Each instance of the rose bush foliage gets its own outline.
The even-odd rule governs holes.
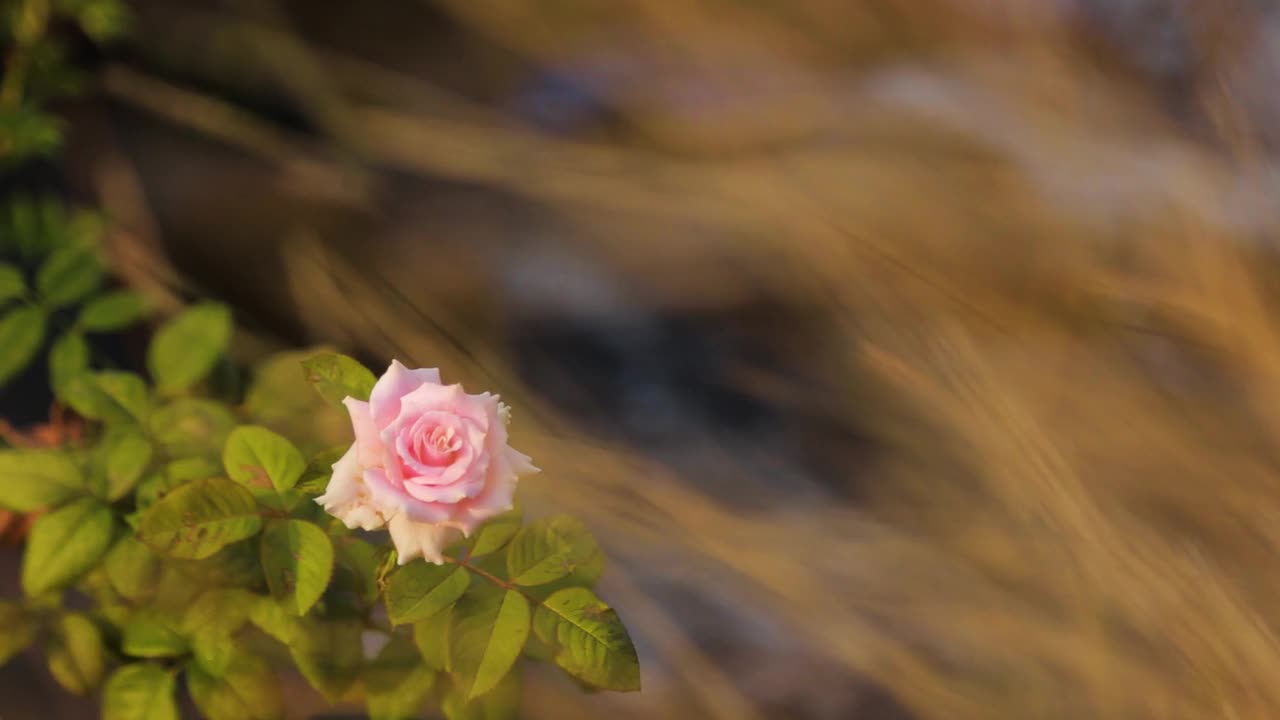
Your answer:
[[[530,459],[507,445],[508,411],[495,396],[444,384],[436,370],[413,370],[395,361],[380,379],[351,358],[327,352],[285,354],[258,365],[243,395],[225,396],[239,384],[210,377],[216,367],[229,367],[230,314],[218,304],[194,305],[156,329],[148,354],[149,378],[126,371],[79,370],[72,378],[76,412],[91,422],[82,443],[56,448],[0,448],[0,507],[39,515],[24,548],[20,597],[0,601],[0,660],[39,643],[53,678],[69,692],[100,696],[106,719],[176,718],[184,691],[208,718],[272,718],[284,715],[278,673],[296,671],[329,702],[362,702],[371,718],[415,718],[433,701],[449,719],[516,717],[522,662],[553,662],[585,687],[636,691],[640,682],[636,652],[617,614],[591,590],[603,570],[603,554],[582,523],[563,515],[525,522],[516,495],[518,477],[535,471]],[[328,447],[318,436],[287,437],[278,430],[295,425],[277,409],[318,416],[325,405],[351,418],[346,442]],[[312,403],[286,397],[284,385],[309,383],[318,391]]]

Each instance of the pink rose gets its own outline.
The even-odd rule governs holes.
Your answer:
[[[468,536],[484,521],[511,508],[519,475],[538,472],[528,457],[509,447],[506,426],[508,411],[494,394],[467,395],[460,385],[442,385],[438,369],[410,369],[395,361],[376,383],[368,403],[349,397],[344,400],[353,424],[356,442],[333,467],[333,476],[324,494],[315,500],[349,527],[369,530],[388,526],[401,565],[418,556],[437,564],[443,563],[442,550],[460,533]]]

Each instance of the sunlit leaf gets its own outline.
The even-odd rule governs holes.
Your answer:
[[[576,519],[568,516],[559,516],[537,522],[521,530],[510,543],[507,550],[507,566],[510,580],[518,585],[531,586],[546,584],[567,576],[581,566],[593,560],[599,552],[598,545],[582,523]]]
[[[197,707],[208,720],[273,720],[284,716],[284,705],[278,680],[267,664],[258,658],[240,652],[228,663],[226,672],[220,675],[211,674],[200,665],[193,665],[187,669],[187,683],[191,696]]]
[[[414,624],[414,641],[421,657],[429,668],[445,671],[451,670],[449,650],[449,639],[453,616],[453,606],[451,605]]]
[[[273,595],[298,615],[304,615],[320,599],[331,579],[334,563],[334,549],[329,537],[316,525],[300,520],[282,520],[268,524],[261,540],[261,558],[268,585]]]
[[[232,334],[231,314],[225,306],[213,303],[200,303],[190,307],[164,324],[156,333],[148,349],[147,365],[159,391],[166,394],[178,393],[205,378],[212,370],[219,357],[227,350]]]
[[[198,559],[209,557],[227,545],[255,534],[261,529],[260,510],[247,490],[232,481],[220,477],[190,482],[175,489],[147,509],[139,528],[139,538],[158,552],[172,557]]]
[[[44,303],[53,309],[73,304],[98,289],[103,279],[103,268],[94,248],[87,245],[74,245],[57,250],[40,267],[36,276],[36,287]]]
[[[0,318],[0,386],[27,367],[41,346],[44,337],[46,320],[43,311],[39,307],[25,306],[10,310]]]
[[[377,379],[372,372],[357,361],[347,356],[333,353],[322,353],[302,361],[307,378],[324,398],[331,403],[341,403],[347,396],[366,402]]]
[[[71,583],[98,563],[109,547],[113,531],[113,521],[110,509],[92,498],[82,498],[39,518],[32,527],[23,557],[22,574],[22,586],[27,596],[37,596]]]
[[[387,576],[385,594],[388,614],[393,624],[403,624],[412,623],[430,616],[456,601],[465,592],[471,581],[470,574],[460,566],[448,564],[439,565],[423,562],[412,562],[395,570]]]
[[[154,663],[135,663],[119,668],[109,679],[105,687],[102,705],[102,720],[178,720],[179,716],[174,697],[174,675]]]
[[[465,699],[472,700],[493,689],[507,673],[520,655],[530,630],[531,619],[529,603],[520,592],[507,590],[498,602],[465,598],[455,608],[455,622],[450,634],[450,659],[452,670],[462,681],[466,691]]]
[[[534,615],[533,625],[538,638],[558,649],[554,661],[571,675],[593,686],[617,691],[635,691],[640,689],[640,673],[637,655],[628,633],[615,612],[588,588],[567,588],[552,595],[538,607]]]
[[[137,483],[149,465],[153,455],[152,446],[140,432],[128,431],[117,435],[112,440],[106,460],[107,499],[114,501],[124,497]]]
[[[187,652],[188,644],[180,629],[180,619],[168,613],[155,610],[148,609],[136,612],[125,625],[121,642],[121,649],[127,655],[140,658],[153,658],[176,657]]]
[[[521,507],[517,507],[512,510],[497,516],[486,522],[476,534],[470,545],[470,554],[474,557],[482,556],[500,550],[506,546],[522,527],[523,513]]]
[[[107,553],[104,560],[104,568],[111,585],[121,596],[131,599],[138,599],[144,597],[153,590],[160,577],[160,559],[144,544],[131,535],[125,535],[118,540]]]
[[[294,487],[307,465],[302,455],[290,441],[274,432],[262,427],[247,425],[235,428],[228,436],[223,453],[223,464],[228,476],[250,490],[254,496],[275,506],[282,507],[285,503],[279,496]]]
[[[79,327],[92,332],[112,332],[134,325],[148,314],[148,304],[145,298],[136,292],[122,290],[108,292],[91,300],[81,309],[78,320]]]
[[[89,364],[89,347],[83,335],[75,331],[67,331],[51,345],[48,357],[51,387],[59,399],[63,399],[67,387],[74,378],[87,371]]]
[[[153,439],[163,447],[170,456],[179,457],[198,455],[220,456],[227,437],[235,424],[235,418],[225,406],[210,400],[195,398],[180,398],[158,408],[151,414],[150,425]]]
[[[68,453],[50,450],[28,450],[0,449],[0,506],[23,513],[59,505],[85,490],[84,480],[81,470]]]
[[[104,674],[106,659],[102,636],[97,626],[82,614],[69,614],[62,617],[56,626],[52,641],[46,653],[50,672],[63,688],[76,695],[86,695],[98,686]]]

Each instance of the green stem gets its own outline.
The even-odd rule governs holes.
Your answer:
[[[472,573],[505,590],[520,593],[534,605],[542,605],[542,600],[528,593],[518,586],[471,564],[465,559],[457,559],[446,556],[444,561],[456,564]]]

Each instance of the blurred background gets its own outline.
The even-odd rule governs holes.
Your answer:
[[[59,108],[68,122],[68,153],[4,186],[51,189],[105,210],[113,270],[164,308],[204,295],[229,301],[247,332],[235,348],[245,363],[281,348],[327,344],[352,352],[378,371],[394,357],[501,396],[514,407],[513,442],[545,471],[521,486],[529,506],[580,515],[599,536],[612,563],[600,587],[632,629],[645,671],[643,693],[586,695],[556,673],[530,673],[525,718],[903,719],[1280,718],[1280,335],[1276,324],[1280,7],[1269,0],[400,0],[134,0],[130,35],[104,52],[81,48],[93,92]],[[62,696],[36,660],[0,671],[0,719],[82,718],[96,711]],[[31,423],[45,415],[49,398],[7,398],[6,416]],[[296,717],[356,717],[298,690]]]

